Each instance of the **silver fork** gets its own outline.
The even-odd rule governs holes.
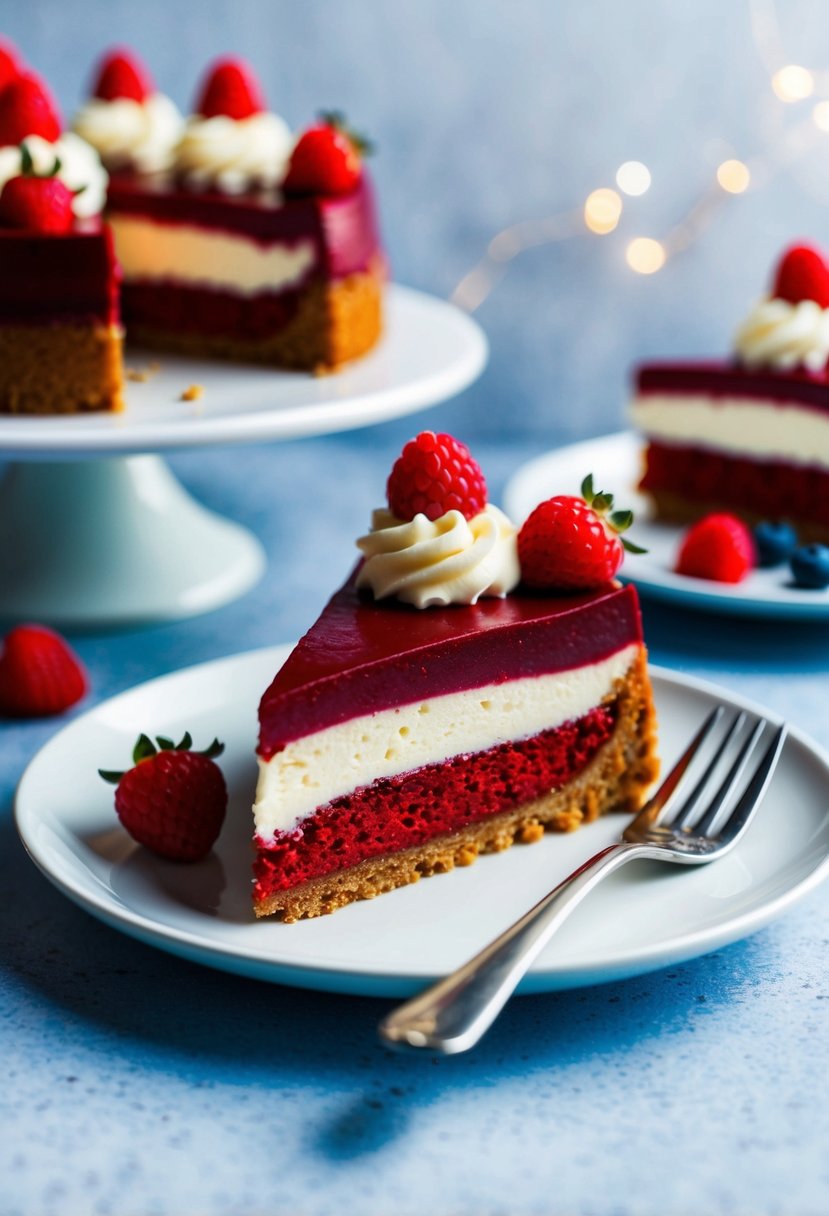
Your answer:
[[[718,706],[707,718],[661,786],[623,832],[619,841],[604,848],[570,875],[506,931],[463,966],[388,1014],[377,1027],[382,1041],[396,1048],[455,1054],[473,1047],[498,1015],[526,971],[565,919],[601,879],[635,857],[692,865],[707,863],[731,850],[747,828],[769,784],[786,739],[785,723],[776,728],[759,756],[757,745],[770,723],[761,718],[748,728],[746,712],[739,712],[726,726],[723,706]],[[722,734],[691,791],[675,810],[673,805],[677,788],[685,777],[707,740],[718,732]]]

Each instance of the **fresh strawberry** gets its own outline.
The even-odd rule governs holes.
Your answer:
[[[205,118],[224,116],[237,120],[245,119],[263,111],[265,106],[264,96],[250,65],[240,59],[229,57],[217,61],[212,65],[201,89],[196,109],[197,113]]]
[[[614,496],[603,492],[595,493],[590,475],[582,482],[582,496],[557,495],[539,504],[525,521],[518,535],[518,551],[522,579],[528,586],[539,589],[586,590],[602,585],[612,579],[621,565],[625,550],[640,554],[643,550],[620,536],[633,522],[632,511],[611,511]]]
[[[197,861],[207,855],[219,835],[227,809],[227,790],[222,772],[214,762],[214,758],[222,753],[223,745],[216,740],[203,752],[191,751],[192,741],[188,732],[177,745],[169,738],[157,736],[155,745],[144,733],[139,737],[133,752],[133,767],[124,772],[98,770],[101,777],[117,786],[115,793],[115,809],[124,827],[135,840],[156,854],[171,860],[184,862]]]
[[[49,142],[57,141],[61,132],[61,122],[58,109],[45,83],[35,73],[27,72],[12,80],[0,92],[0,146],[18,145],[28,136],[37,134]]]
[[[51,629],[36,624],[23,624],[11,630],[5,638],[0,658],[0,713],[10,717],[40,717],[60,714],[84,697],[88,688],[87,678],[80,661],[64,639]]]
[[[487,490],[483,473],[465,445],[447,434],[424,431],[406,444],[393,467],[387,483],[387,498],[390,511],[398,519],[406,521],[421,513],[434,521],[451,510],[459,510],[468,521],[483,510],[487,501]]]
[[[0,90],[22,73],[22,65],[16,48],[11,41],[0,36]]]
[[[822,308],[829,308],[829,267],[820,252],[815,248],[805,245],[793,246],[785,252],[778,266],[772,290],[772,296],[796,304],[804,300],[813,300]]]
[[[724,513],[714,513],[706,516],[690,527],[682,540],[676,564],[676,572],[684,575],[732,584],[742,581],[757,563],[755,544],[750,530],[741,520],[732,515]]]
[[[142,104],[154,91],[153,82],[144,64],[127,48],[115,48],[106,55],[100,63],[92,93],[93,97],[101,100],[130,99]]]
[[[42,175],[36,173],[27,147],[24,142],[21,147],[22,173],[8,180],[0,192],[0,225],[7,227],[45,233],[63,233],[70,230],[74,221],[72,206],[73,195],[66,185],[54,175],[60,170],[60,161],[56,160],[50,173]]]
[[[319,194],[332,195],[343,195],[351,192],[360,180],[362,172],[362,157],[372,151],[369,143],[346,127],[343,117],[335,113],[321,115],[322,121],[304,132],[300,137],[292,153],[282,188],[285,193],[291,195]]]

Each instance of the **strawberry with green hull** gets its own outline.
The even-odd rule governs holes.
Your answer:
[[[636,591],[604,579],[592,590],[529,587],[519,560],[517,529],[486,497],[486,479],[466,447],[452,436],[423,432],[404,448],[387,481],[388,507],[375,510],[372,531],[357,542],[364,558],[278,672],[260,703],[260,776],[254,811],[256,849],[254,907],[257,916],[276,914],[286,921],[315,916],[475,860],[478,854],[540,839],[546,830],[570,830],[614,809],[634,809],[655,774],[654,719]]]
[[[224,751],[224,745],[215,740],[202,753],[192,750],[192,740],[188,732],[177,745],[165,736],[156,736],[155,744],[145,733],[140,736],[133,751],[133,767],[123,772],[99,770],[100,777],[116,786],[115,808],[122,825],[136,841],[163,858],[180,862],[196,862],[209,853],[220,833],[227,809],[227,791],[223,774],[213,760]]]

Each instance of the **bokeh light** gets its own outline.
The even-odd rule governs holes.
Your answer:
[[[616,182],[620,190],[630,196],[639,196],[645,193],[651,185],[651,174],[646,165],[638,161],[627,161],[620,166],[616,174]]]
[[[651,238],[640,237],[632,240],[628,245],[626,251],[626,260],[631,269],[642,275],[647,275],[655,273],[663,267],[666,261],[666,252],[664,246],[658,241]]]
[[[749,167],[741,161],[736,159],[730,159],[721,163],[717,169],[716,174],[717,180],[722,189],[729,193],[736,194],[744,192],[749,186],[751,177]]]
[[[772,87],[777,97],[782,101],[788,103],[794,103],[805,99],[812,95],[815,85],[812,73],[807,69],[798,65],[787,65],[776,72],[772,78]]]
[[[621,215],[623,204],[620,195],[614,190],[610,188],[600,188],[593,191],[585,201],[584,210],[584,221],[588,229],[595,233],[603,235],[612,232],[617,226]]]
[[[824,100],[815,105],[812,113],[813,121],[818,128],[823,131],[829,132],[829,101]]]

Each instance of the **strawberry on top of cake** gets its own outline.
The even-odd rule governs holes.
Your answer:
[[[733,357],[723,361],[647,363],[638,368],[631,416],[647,442],[641,487],[650,496],[659,518],[685,523],[712,512],[736,512],[750,523],[765,519],[784,519],[795,525],[802,539],[829,540],[829,267],[822,253],[812,246],[798,245],[786,250],[777,267],[769,292],[758,301],[735,334]]]
[[[96,149],[104,165],[111,173],[124,172],[154,173],[169,169],[174,161],[174,153],[183,129],[183,119],[172,99],[157,90],[146,67],[130,49],[118,47],[108,52],[97,67],[90,97],[80,108],[73,120],[73,130]]]
[[[636,808],[655,773],[653,711],[636,591],[612,581],[623,555],[620,532],[630,524],[630,514],[612,511],[612,499],[585,482],[586,499],[560,495],[539,506],[519,531],[487,498],[485,477],[465,446],[449,435],[424,432],[405,446],[387,481],[387,506],[374,512],[371,531],[357,541],[363,559],[289,657],[260,701],[259,776],[255,807],[255,914],[278,914],[286,921],[322,914],[475,860],[476,855],[539,839],[546,830],[570,830],[613,809]]]

